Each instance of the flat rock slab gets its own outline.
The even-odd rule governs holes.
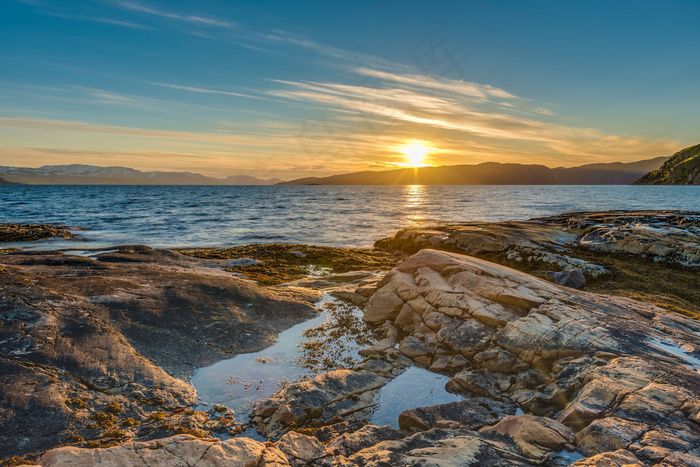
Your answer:
[[[20,252],[0,255],[5,272],[0,273],[0,425],[0,451],[4,457],[29,453],[76,440],[76,435],[105,445],[159,429],[160,436],[202,428],[203,417],[186,408],[197,403],[196,394],[187,380],[194,369],[240,353],[260,350],[273,343],[279,331],[317,314],[312,305],[318,295],[298,289],[262,288],[213,266],[211,261],[187,257],[173,252],[141,246],[125,246],[91,256],[68,255],[61,252]],[[149,418],[153,412],[162,412],[163,416]]]
[[[254,460],[259,465],[362,466],[410,465],[475,466],[584,465],[697,465],[700,460],[700,327],[699,322],[668,313],[652,305],[623,298],[598,295],[563,287],[487,261],[452,253],[424,249],[384,276],[369,300],[365,317],[386,332],[385,344],[372,350],[371,357],[385,365],[358,365],[356,370],[336,370],[290,386],[257,407],[253,413],[259,431],[278,443],[259,444],[251,440],[201,441],[211,445],[206,454],[234,463],[230,451]],[[446,360],[454,365],[441,365],[442,371],[453,377],[447,387],[464,394],[467,402],[407,410],[403,415],[404,430],[366,425],[378,389],[392,377],[385,364],[403,367],[409,362],[427,367]],[[123,456],[142,451],[124,444]],[[94,449],[84,457],[97,465]],[[318,438],[306,436],[319,426]],[[56,451],[45,456],[49,461]]]

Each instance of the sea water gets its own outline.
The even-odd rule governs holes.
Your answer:
[[[255,243],[302,243],[333,246],[369,247],[378,239],[393,235],[402,228],[448,222],[523,220],[574,211],[624,209],[671,209],[700,210],[700,187],[696,186],[84,186],[58,185],[52,186],[26,185],[22,186],[0,186],[0,223],[50,223],[85,229],[74,231],[79,241],[51,240],[20,246],[33,249],[98,248],[127,244],[144,244],[156,247],[223,247]]]

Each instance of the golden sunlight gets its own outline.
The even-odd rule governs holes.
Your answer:
[[[404,154],[405,154],[408,160],[408,165],[415,167],[421,167],[425,166],[425,158],[429,151],[429,148],[422,144],[418,143],[413,144],[404,146],[399,149]]]

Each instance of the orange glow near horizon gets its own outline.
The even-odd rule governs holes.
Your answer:
[[[414,142],[414,143],[403,146],[399,148],[400,152],[404,154],[408,160],[408,161],[405,165],[413,167],[424,167],[430,165],[426,163],[426,156],[431,152],[431,148],[420,142]]]

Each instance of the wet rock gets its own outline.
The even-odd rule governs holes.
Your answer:
[[[273,397],[265,401],[251,412],[251,418],[255,421],[258,431],[269,439],[276,439],[293,427],[310,426],[327,423],[335,419],[361,419],[372,405],[376,392],[387,380],[376,373],[364,371],[337,370],[332,372],[322,374],[310,380],[291,385]]]
[[[501,393],[510,387],[510,378],[500,375],[488,372],[483,372],[476,370],[463,370],[454,376],[446,385],[446,389],[455,393],[462,393],[487,397],[497,400],[501,400]]]
[[[583,288],[586,284],[586,280],[584,275],[582,271],[578,269],[573,270],[567,270],[559,272],[547,272],[546,274],[552,277],[555,283],[563,286],[570,287],[575,289],[579,289]]]
[[[627,448],[638,438],[651,428],[645,424],[622,419],[615,417],[608,417],[602,419],[596,420],[576,435],[577,449],[585,455],[590,456],[606,452]]]
[[[492,466],[496,467],[529,466],[536,465],[536,462],[523,456],[519,448],[512,440],[479,433],[435,429],[408,437],[401,440],[380,442],[371,447],[366,448],[347,458],[347,463],[342,465],[405,465],[409,466],[430,465],[470,467]]]
[[[348,457],[366,448],[372,447],[381,442],[389,440],[399,440],[405,437],[401,432],[388,425],[382,426],[367,425],[358,430],[350,433],[345,433],[336,438],[325,447],[334,454]]]
[[[358,420],[350,420],[319,428],[314,432],[314,436],[323,443],[327,443],[345,433],[353,433],[368,424],[364,421]]]
[[[36,241],[41,239],[58,237],[67,238],[72,238],[73,236],[66,226],[62,226],[26,224],[12,224],[4,223],[0,225],[0,243],[15,242],[27,242]]]
[[[347,301],[357,305],[361,305],[367,302],[367,298],[361,295],[354,292],[340,290],[338,291],[334,291],[330,293],[332,297]]]
[[[385,360],[376,358],[370,358],[357,364],[353,369],[353,371],[367,371],[381,374],[385,374],[394,371],[395,367],[390,363]]]
[[[504,416],[515,413],[516,409],[512,403],[498,402],[484,398],[471,398],[461,401],[427,407],[422,407],[404,411],[399,415],[398,422],[400,429],[410,431],[425,431],[435,427],[438,422],[444,425],[445,420],[458,423],[460,427],[468,429],[477,429],[494,423]]]
[[[594,278],[609,273],[604,267],[576,257],[575,247],[583,247],[600,253],[620,253],[650,257],[656,260],[672,262],[689,266],[700,266],[700,248],[698,244],[700,221],[700,213],[687,211],[612,211],[608,212],[578,212],[543,218],[512,222],[447,224],[438,228],[430,227],[420,227],[400,230],[391,241],[393,248],[413,254],[422,248],[433,248],[459,252],[470,255],[494,257],[498,255],[509,261],[559,266],[562,270],[578,269]]]
[[[208,411],[213,414],[216,413],[224,413],[229,411],[227,407],[219,404],[216,404]]]

